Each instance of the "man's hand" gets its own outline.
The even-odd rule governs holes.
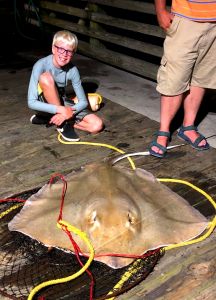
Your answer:
[[[166,31],[167,30],[168,30],[172,22],[174,15],[166,10],[161,10],[157,15],[158,22],[161,28]]]
[[[58,106],[57,109],[57,113],[50,119],[50,123],[54,124],[58,126],[62,124],[64,121],[69,119],[73,117],[74,113],[74,109],[72,107],[68,106],[67,107],[63,106]]]
[[[170,26],[172,22],[174,16],[166,9],[166,0],[155,0],[155,8],[157,16],[157,18],[159,25],[162,29],[166,31]]]

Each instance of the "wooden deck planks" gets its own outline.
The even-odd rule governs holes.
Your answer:
[[[82,145],[62,145],[57,139],[57,133],[53,127],[47,129],[43,126],[32,125],[28,122],[31,114],[26,104],[27,87],[30,74],[30,68],[26,67],[22,69],[5,69],[0,71],[0,80],[1,84],[0,95],[0,108],[1,112],[0,125],[0,161],[1,165],[0,172],[0,197],[4,198],[20,192],[40,186],[47,182],[53,173],[58,172],[65,174],[87,163],[117,156],[115,152],[107,148]],[[127,293],[119,297],[119,299],[197,299],[205,299],[212,300],[216,298],[216,284],[215,232],[211,237],[198,244],[170,251],[162,258],[152,274],[143,282]],[[205,152],[197,152],[189,146],[183,146],[170,151],[165,159],[161,160],[153,157],[135,157],[134,161],[137,167],[142,167],[151,172],[157,177],[177,178],[187,180],[208,192],[216,200],[216,171],[215,148]],[[102,133],[94,136],[79,132],[82,141],[110,144],[127,152],[145,151],[152,138],[152,134],[158,129],[158,124],[144,116],[138,114],[108,100],[104,98],[104,106],[98,113],[104,120],[106,127]],[[215,212],[203,196],[184,186],[172,183],[171,187],[194,205],[199,202],[198,208],[210,219]],[[172,144],[176,144],[180,142],[174,134]],[[119,163],[129,167],[128,160],[124,160]]]

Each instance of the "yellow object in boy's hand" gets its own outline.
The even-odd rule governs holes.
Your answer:
[[[89,105],[92,111],[96,111],[99,110],[100,106],[100,105],[102,102],[102,96],[100,94],[96,93],[87,93],[88,97]],[[78,101],[77,97],[73,98],[70,99],[75,103],[75,104],[79,102]]]
[[[100,105],[102,102],[102,96],[100,94],[96,93],[88,93],[88,98],[91,110],[93,111],[97,111],[100,107]]]

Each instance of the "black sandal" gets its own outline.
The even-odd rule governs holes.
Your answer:
[[[155,140],[151,142],[149,149],[150,154],[156,157],[160,158],[164,158],[166,154],[167,150],[167,147],[165,147],[157,142],[156,140]],[[155,133],[156,137],[161,136],[169,137],[168,138],[169,142],[170,140],[170,132],[163,131],[159,131]],[[155,146],[161,150],[162,152],[163,153],[158,153],[153,150],[152,149],[153,146]]]
[[[184,126],[182,125],[177,135],[179,138],[185,141],[189,144],[195,149],[200,151],[207,150],[211,147],[209,145],[208,143],[203,135],[199,133],[197,127],[193,125],[188,126]],[[185,131],[189,131],[192,130],[196,131],[199,135],[195,141],[193,143],[190,138],[184,134]],[[206,142],[206,144],[201,146],[199,146],[199,143],[203,140],[205,140]]]

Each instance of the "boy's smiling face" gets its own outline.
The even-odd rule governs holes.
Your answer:
[[[59,41],[52,46],[53,60],[54,65],[58,68],[64,67],[66,65],[70,62],[73,56],[74,52],[71,46],[67,42]]]

